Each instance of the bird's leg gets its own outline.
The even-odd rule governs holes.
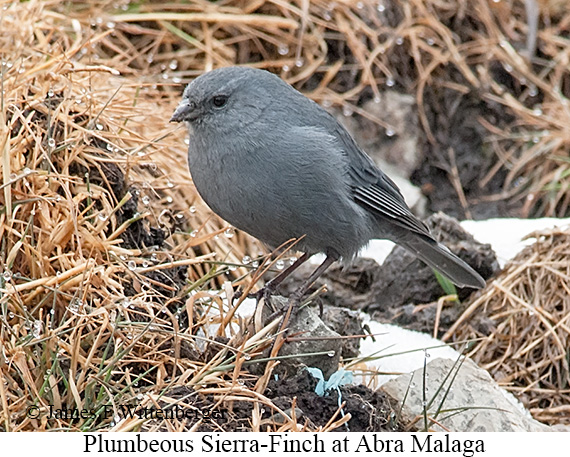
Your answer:
[[[252,295],[259,301],[263,297],[267,298],[266,299],[274,293],[282,282],[292,273],[304,263],[309,259],[309,253],[303,253],[296,261],[272,279],[262,288]]]
[[[273,313],[266,321],[272,321],[278,314],[283,313],[286,315],[291,315],[300,304],[303,297],[312,285],[330,266],[334,262],[339,259],[339,255],[336,251],[327,252],[327,256],[323,262],[309,277],[289,298],[288,305]],[[287,311],[290,309],[291,312]]]
[[[330,266],[334,262],[339,259],[339,254],[333,251],[328,253],[325,259],[301,286],[290,297],[290,301],[292,302],[292,306],[295,307],[299,305],[303,297],[312,285]]]

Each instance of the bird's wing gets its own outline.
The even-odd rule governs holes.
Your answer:
[[[338,125],[336,132],[344,147],[343,151],[347,155],[348,173],[351,179],[351,186],[354,200],[359,204],[383,220],[388,220],[398,226],[424,236],[431,237],[428,227],[412,214],[396,184],[374,164],[371,158],[363,152],[344,128]]]

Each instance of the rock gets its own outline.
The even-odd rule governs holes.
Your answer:
[[[549,427],[531,418],[528,412],[509,394],[498,386],[488,373],[467,358],[460,367],[456,376],[448,376],[454,365],[454,360],[438,358],[427,364],[426,398],[431,404],[428,408],[428,416],[437,420],[438,424],[431,422],[429,426],[431,430],[459,432],[526,432],[551,431]],[[424,369],[420,368],[412,373],[405,374],[384,384],[380,389],[393,398],[400,400],[406,398],[402,410],[403,420],[410,420],[423,415],[423,383]],[[442,399],[447,394],[442,409],[449,410],[434,417]],[[437,394],[435,402],[430,401],[443,384],[445,387]],[[416,424],[420,430],[423,426],[423,420]],[[447,388],[452,382],[452,386],[446,394]],[[461,408],[466,411],[457,413]]]
[[[319,278],[309,292],[309,294],[326,284],[326,290],[316,298],[315,302],[322,306],[323,312],[320,318],[328,328],[342,336],[361,335],[367,333],[362,327],[362,318],[360,312],[356,311],[359,303],[369,303],[371,286],[376,280],[374,273],[379,269],[379,265],[371,259],[358,258],[348,265],[336,263],[327,270],[324,275]],[[305,264],[291,274],[280,287],[279,292],[286,296],[290,296],[310,275],[316,267],[311,264]],[[356,357],[359,352],[360,338],[343,339],[341,356],[345,359]]]
[[[331,306],[324,306],[322,320],[327,326],[340,335],[345,336],[361,335],[366,333],[363,327],[363,321],[361,312],[348,309]],[[344,360],[357,357],[359,354],[360,338],[353,338],[351,339],[343,339],[343,343],[341,347],[341,355]]]
[[[305,306],[292,315],[288,326],[287,337],[294,339],[285,343],[279,352],[279,356],[294,356],[282,359],[276,371],[280,373],[292,374],[298,371],[299,366],[306,366],[319,368],[327,380],[338,369],[343,342],[339,334],[333,331],[326,325],[312,308]],[[284,303],[288,303],[286,298],[275,296],[271,298],[276,307],[282,307]],[[297,354],[321,353],[321,354],[297,357]]]

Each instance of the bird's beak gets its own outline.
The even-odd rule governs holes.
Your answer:
[[[198,110],[196,108],[196,103],[192,102],[187,99],[183,99],[180,103],[171,117],[170,122],[174,122],[191,121],[195,119],[199,116]]]

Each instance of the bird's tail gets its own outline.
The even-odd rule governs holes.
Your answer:
[[[415,236],[405,240],[399,240],[399,244],[403,245],[407,249],[414,254],[428,265],[442,274],[456,285],[462,287],[469,287],[479,289],[485,286],[485,280],[472,268],[466,263],[454,254],[446,247],[431,238],[420,236]]]

